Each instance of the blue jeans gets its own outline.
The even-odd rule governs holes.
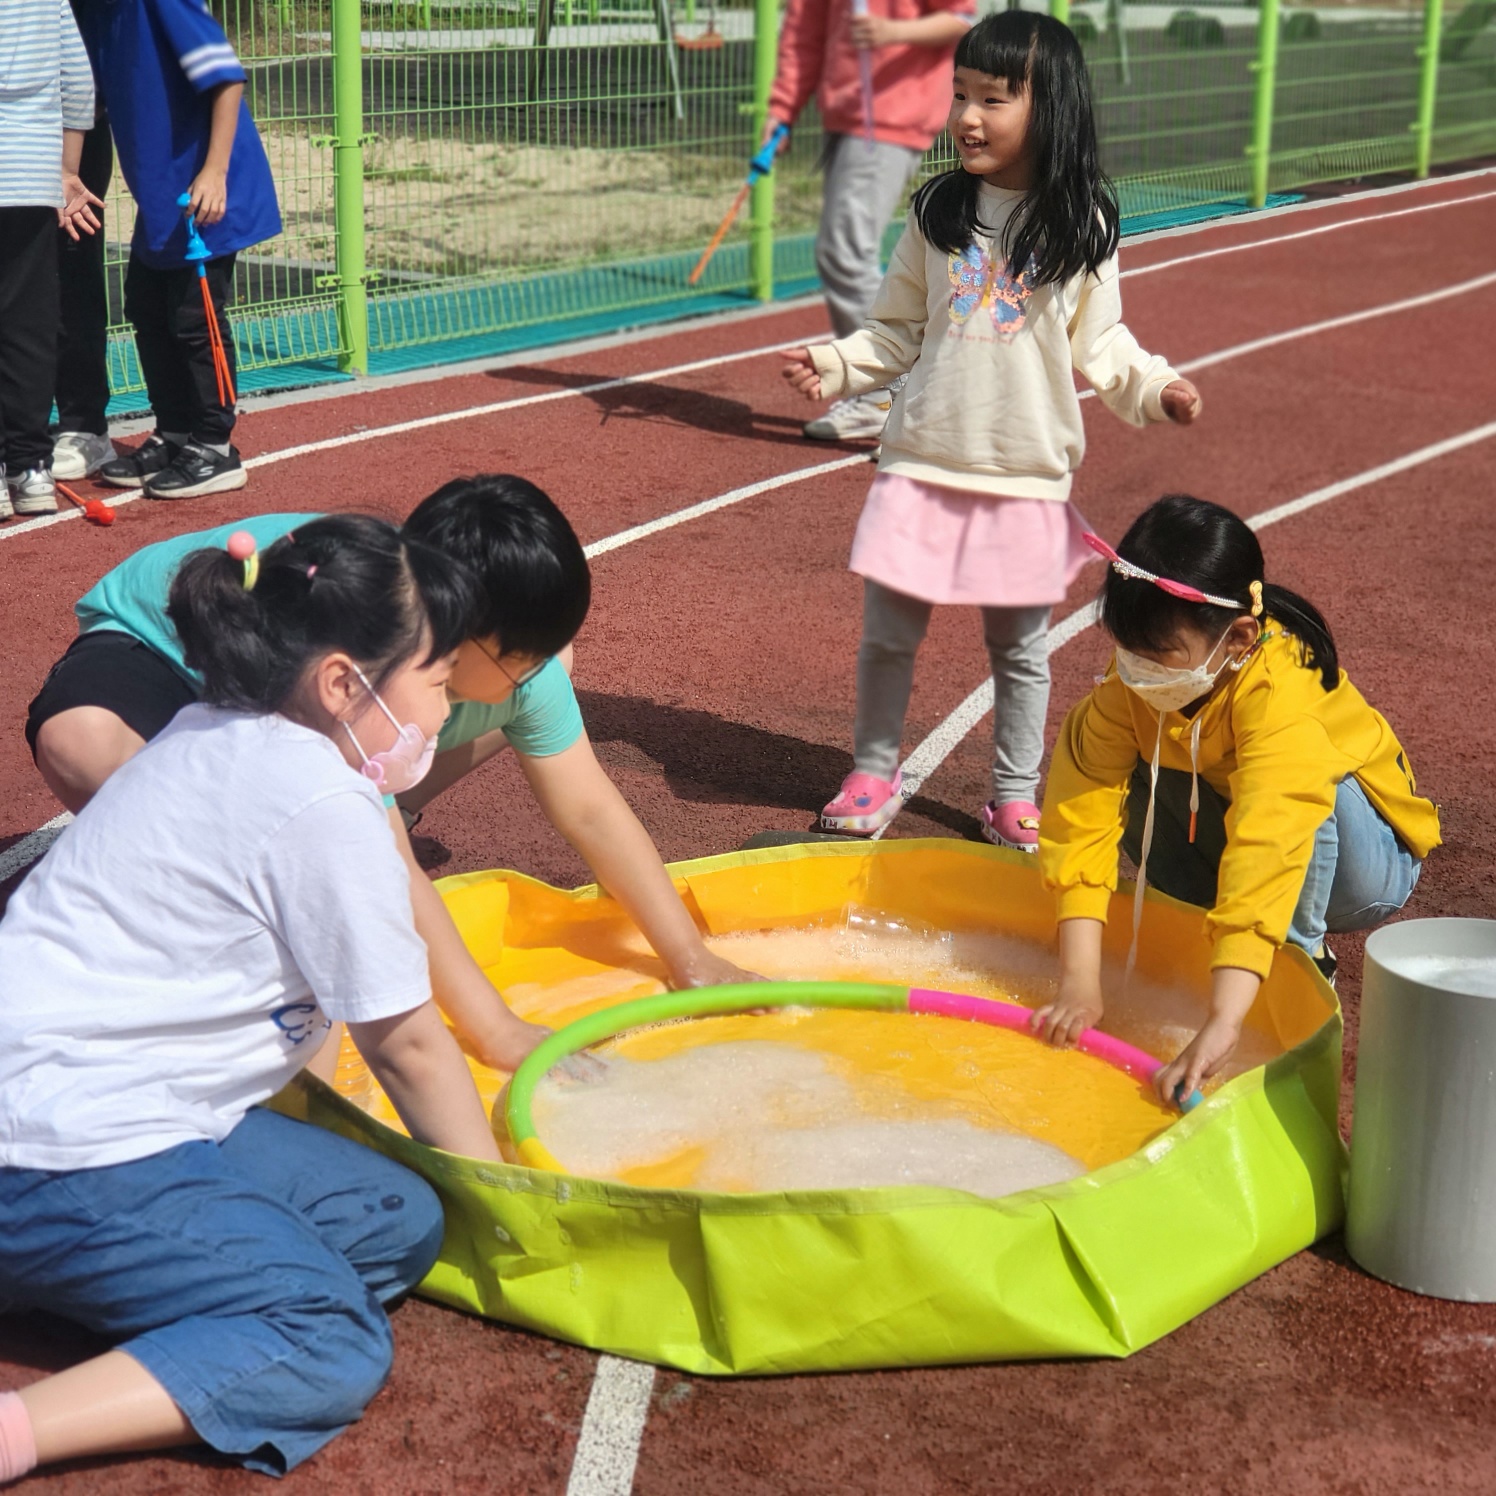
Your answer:
[[[1353,775],[1339,782],[1334,809],[1318,829],[1304,883],[1287,935],[1288,941],[1313,955],[1318,952],[1327,934],[1372,929],[1404,906],[1415,888],[1423,865],[1401,844],[1392,828],[1371,803]],[[1190,774],[1180,770],[1159,770],[1154,836],[1147,871],[1149,885],[1185,902],[1207,908],[1215,905],[1219,862],[1225,847],[1225,813],[1230,803],[1201,778],[1195,843],[1188,842]],[[1128,805],[1129,822],[1121,846],[1137,862],[1149,789],[1149,765],[1140,761],[1131,781]]]
[[[265,1473],[285,1474],[357,1419],[388,1376],[394,1344],[383,1304],[412,1288],[428,1272],[442,1244],[442,1206],[426,1182],[377,1153],[313,1127],[255,1108],[223,1143],[190,1142],[130,1163],[65,1172],[0,1167],[0,1309],[46,1309],[109,1337],[159,1381],[207,1444]]]

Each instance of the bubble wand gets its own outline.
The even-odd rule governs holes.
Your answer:
[[[771,171],[778,152],[789,134],[789,125],[777,123],[774,130],[750,161],[748,175],[693,271],[688,278],[688,284],[695,286],[722,242],[754,185]]]
[[[86,519],[102,526],[113,525],[115,518],[115,510],[98,498],[83,499],[64,483],[57,481],[55,485],[56,489],[75,506],[82,511]]]
[[[185,192],[178,197],[178,204],[187,214],[188,248],[184,257],[188,262],[195,262],[206,315],[219,404],[234,405],[236,398],[233,381],[206,275],[205,262],[212,257],[197,228],[191,206],[191,195]]]
[[[860,45],[857,49],[862,105],[865,143],[870,152],[875,146],[874,125],[874,100],[871,49]],[[851,11],[854,18],[866,18],[869,14],[869,0],[851,0]]]

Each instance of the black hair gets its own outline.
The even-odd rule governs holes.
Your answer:
[[[1020,274],[1033,259],[1035,285],[1061,283],[1084,271],[1094,274],[1117,250],[1121,214],[1115,189],[1100,168],[1089,78],[1079,44],[1070,28],[1050,16],[1028,11],[1008,10],[989,14],[966,32],[955,50],[954,65],[1004,80],[1010,89],[1027,91],[1032,102],[1028,138],[1034,173],[1032,184],[1008,222],[1002,247],[1011,275]],[[913,208],[920,231],[929,243],[950,254],[961,254],[985,229],[979,218],[981,178],[958,166],[927,181],[914,196]]]
[[[544,658],[557,653],[574,639],[588,613],[591,597],[590,569],[580,541],[563,513],[536,484],[514,475],[483,475],[449,482],[421,502],[404,523],[403,533],[446,554],[469,571],[478,585],[467,636],[496,639],[500,653]]]
[[[258,553],[258,572],[252,588],[245,589],[246,565],[221,547],[195,551],[183,560],[170,587],[168,613],[182,642],[186,664],[202,676],[205,702],[258,713],[280,710],[296,690],[308,665],[320,655],[342,650],[360,665],[376,689],[397,669],[423,652],[427,664],[454,650],[465,638],[474,585],[466,573],[434,549],[408,540],[394,526],[369,516],[330,515],[301,524]]]
[[[1238,515],[1223,507],[1185,494],[1169,494],[1156,501],[1133,522],[1116,550],[1124,560],[1153,573],[1213,595],[1240,600],[1239,607],[1227,608],[1176,598],[1152,582],[1122,576],[1108,566],[1100,597],[1102,624],[1124,649],[1158,651],[1171,647],[1183,627],[1216,638],[1251,607],[1250,584],[1263,581],[1264,617],[1271,617],[1300,643],[1300,663],[1319,672],[1325,691],[1334,690],[1340,680],[1338,654],[1328,623],[1311,603],[1287,589],[1264,581],[1264,557],[1255,533]]]

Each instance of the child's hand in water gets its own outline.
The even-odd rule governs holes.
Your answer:
[[[1031,1031],[1058,1047],[1067,1048],[1074,1044],[1085,1030],[1096,1025],[1103,1015],[1103,1003],[1099,984],[1083,979],[1062,979],[1059,992],[1054,1002],[1045,1005],[1036,1010],[1030,1022]]]
[[[528,1022],[510,1014],[507,1021],[482,1047],[476,1054],[479,1061],[490,1068],[512,1073],[535,1048],[554,1031],[548,1027]]]
[[[1170,421],[1182,425],[1189,425],[1199,417],[1203,408],[1203,402],[1197,388],[1187,380],[1179,379],[1168,384],[1161,393],[1160,402],[1164,412]]]
[[[812,401],[821,399],[821,381],[808,348],[802,347],[784,350],[783,356],[787,361],[781,375],[799,392]]]
[[[1224,1066],[1234,1052],[1240,1039],[1242,1025],[1232,1019],[1214,1014],[1186,1048],[1175,1060],[1161,1068],[1154,1077],[1154,1086],[1165,1105],[1177,1105],[1176,1094],[1187,1097]]]
[[[688,961],[670,972],[670,984],[674,991],[716,986],[763,982],[765,978],[739,967],[704,946]]]

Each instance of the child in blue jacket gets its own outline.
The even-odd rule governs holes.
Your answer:
[[[125,286],[125,311],[135,329],[139,357],[156,421],[156,431],[139,449],[101,467],[99,477],[118,486],[142,488],[154,498],[183,498],[244,487],[247,475],[230,440],[235,418],[232,402],[219,397],[207,318],[194,265],[186,261],[187,225],[178,198],[185,191],[211,257],[204,264],[229,368],[234,373],[233,337],[226,319],[237,253],[278,234],[282,226],[268,160],[244,99],[245,72],[222,29],[201,0],[81,0],[80,22],[107,108],[122,171],[138,209]]]

